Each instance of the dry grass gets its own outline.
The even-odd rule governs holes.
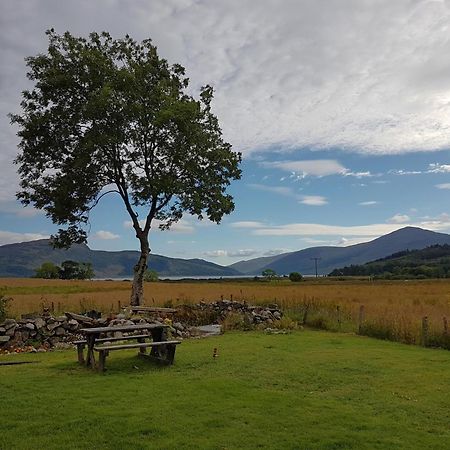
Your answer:
[[[222,297],[227,299],[244,300],[253,304],[278,303],[283,309],[288,310],[302,322],[306,318],[306,323],[321,328],[357,331],[360,304],[365,306],[365,331],[369,334],[404,342],[416,343],[420,341],[421,319],[428,315],[431,333],[443,333],[443,317],[450,317],[450,280],[392,281],[337,281],[325,280],[317,282],[313,280],[300,283],[282,282],[169,282],[145,283],[145,301],[146,305],[168,306],[218,300]],[[0,290],[13,299],[10,305],[10,312],[14,315],[40,311],[44,305],[49,306],[53,305],[56,311],[79,311],[95,308],[106,312],[119,310],[119,301],[121,306],[128,304],[131,283],[127,281],[77,281],[22,279],[0,279]]]

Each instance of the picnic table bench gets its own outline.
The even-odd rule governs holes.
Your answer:
[[[176,346],[182,341],[166,340],[164,331],[169,325],[149,324],[139,324],[137,325],[128,325],[108,327],[100,327],[84,328],[80,330],[85,336],[85,340],[75,341],[77,348],[79,362],[93,368],[97,367],[100,372],[104,371],[106,358],[111,351],[134,348],[139,349],[138,357],[147,358],[159,363],[168,365],[173,364]],[[133,333],[138,331],[142,332],[139,334],[131,334],[127,336],[113,337],[106,337],[102,338],[101,336],[107,333],[124,332]],[[112,345],[111,342],[124,341],[127,340],[136,340],[136,343]],[[99,360],[97,366],[95,360],[95,352],[99,352]],[[85,346],[87,346],[87,355],[85,361],[83,353]],[[150,354],[147,354],[146,349],[151,348]]]

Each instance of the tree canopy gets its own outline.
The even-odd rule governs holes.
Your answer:
[[[72,36],[69,32],[59,35],[50,29],[47,33],[49,41],[48,53],[26,58],[28,77],[34,84],[34,89],[22,92],[22,114],[11,115],[11,122],[19,126],[20,152],[16,160],[21,180],[21,190],[17,197],[26,205],[31,204],[45,211],[48,217],[61,227],[53,239],[56,246],[67,247],[74,243],[86,242],[90,212],[105,194],[115,192],[120,196],[140,243],[141,257],[136,265],[131,304],[139,304],[142,298],[142,282],[150,249],[148,236],[153,220],[158,218],[163,228],[167,228],[187,212],[201,219],[205,216],[217,223],[234,209],[233,197],[225,192],[232,179],[240,179],[240,153],[232,151],[231,145],[223,140],[218,120],[211,110],[213,90],[210,86],[201,87],[199,100],[188,94],[189,81],[182,66],[172,65],[158,55],[156,48],[149,39],[138,43],[129,36],[115,41],[108,33],[91,33],[88,39]]]

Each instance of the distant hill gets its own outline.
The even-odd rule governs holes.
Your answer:
[[[383,258],[360,265],[351,265],[333,270],[329,275],[332,276],[374,276],[378,278],[392,279],[431,278],[446,278],[450,277],[450,245],[445,244],[443,245],[433,245],[420,250],[408,250],[395,253],[385,258]]]
[[[391,255],[393,253],[409,249],[420,249],[437,244],[450,244],[450,235],[431,231],[415,227],[406,227],[368,242],[345,247],[337,247],[329,246],[315,247],[266,258],[261,258],[245,261],[241,261],[230,266],[232,268],[249,275],[259,275],[264,270],[268,268],[275,270],[279,274],[288,274],[295,271],[305,274],[314,274],[314,261],[310,258],[321,258],[318,262],[318,272],[322,275],[327,274],[337,267],[348,266],[354,264],[361,264]]]
[[[48,239],[0,246],[0,277],[29,277],[33,275],[36,268],[40,266],[43,262],[50,261],[58,265],[67,260],[92,263],[96,278],[106,278],[129,277],[133,274],[133,268],[139,258],[139,251],[121,251],[115,252],[91,250],[87,245],[77,244],[66,250],[52,248]],[[225,267],[200,259],[184,259],[172,258],[151,254],[149,260],[149,267],[157,272],[161,276],[218,276],[226,276],[241,275],[238,271],[231,268]]]

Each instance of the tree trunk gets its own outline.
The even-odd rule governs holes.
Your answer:
[[[143,304],[144,293],[143,292],[143,281],[145,272],[147,268],[147,263],[150,250],[149,246],[148,237],[141,234],[138,238],[140,242],[141,252],[140,257],[137,263],[134,268],[134,275],[130,303],[131,306],[138,306]]]

